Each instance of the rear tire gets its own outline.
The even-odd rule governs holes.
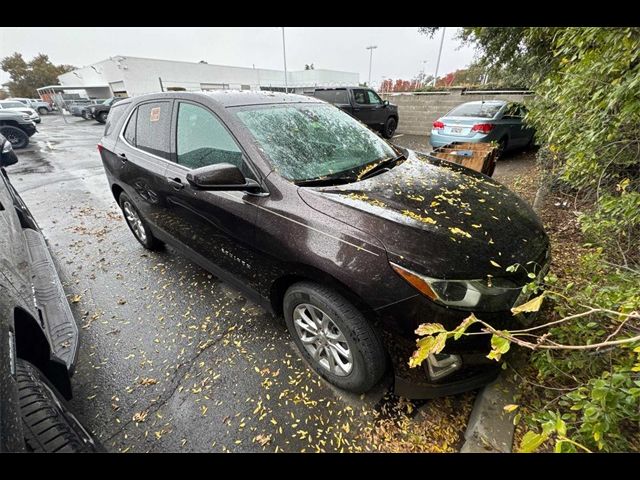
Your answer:
[[[18,359],[17,364],[17,382],[19,393],[19,400],[26,445],[28,451],[50,453],[94,452],[103,450],[100,446],[96,444],[90,435],[70,412],[67,405],[56,390],[47,380],[37,368],[25,361]]]
[[[300,353],[315,371],[330,383],[349,392],[362,393],[371,389],[384,375],[387,365],[387,354],[379,336],[372,325],[357,308],[341,295],[329,288],[310,282],[300,282],[291,286],[285,294],[283,302],[284,317],[289,331]],[[309,326],[318,333],[314,337],[310,333]],[[305,322],[305,318],[313,321],[317,319],[318,323]],[[320,327],[325,321],[327,327]],[[310,350],[315,349],[318,355]],[[317,338],[315,343],[311,338]]]
[[[27,147],[29,143],[29,136],[23,131],[20,128],[9,125],[0,127],[0,132],[12,145],[13,149],[19,149]]]
[[[389,117],[385,123],[382,133],[383,137],[389,139],[393,137],[395,133],[397,126],[397,122],[395,118],[393,117]]]
[[[152,251],[161,248],[162,244],[159,240],[154,237],[150,229],[138,210],[130,199],[124,192],[119,195],[118,201],[123,213],[126,222],[131,231],[140,244],[145,248]]]
[[[496,158],[501,160],[504,156],[508,145],[508,141],[507,137],[502,137],[498,142],[498,152]]]
[[[95,117],[98,122],[103,124],[106,123],[108,112],[99,112],[96,117]]]

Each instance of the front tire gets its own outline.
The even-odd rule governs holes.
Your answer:
[[[60,395],[36,367],[29,363],[19,359],[16,365],[16,375],[19,393],[19,399],[23,430],[28,451],[49,453],[94,452],[102,450],[101,446],[97,445],[90,435],[70,412],[66,403],[62,400]]]
[[[140,213],[131,200],[125,193],[121,193],[118,199],[118,202],[122,210],[126,222],[131,231],[140,244],[145,248],[149,250],[156,250],[160,248],[162,244],[153,235],[150,229],[142,217]]]
[[[317,373],[330,383],[342,389],[356,393],[368,392],[382,377],[387,368],[387,355],[379,336],[372,325],[357,308],[341,295],[329,288],[310,282],[300,282],[291,286],[285,294],[283,303],[285,320],[289,331],[300,353]]]
[[[0,127],[0,132],[11,144],[14,149],[19,149],[27,147],[29,143],[29,136],[23,131],[20,128],[9,125]]]
[[[50,112],[49,111],[46,107],[38,107],[38,109],[37,110],[40,115],[46,115]]]
[[[382,133],[384,138],[390,139],[394,136],[397,126],[397,122],[395,118],[393,117],[389,117],[385,123]]]

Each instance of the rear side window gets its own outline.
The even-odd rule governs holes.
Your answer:
[[[348,94],[347,90],[316,90],[314,94],[315,97],[328,102],[335,104],[349,104]]]
[[[121,105],[117,105],[112,108],[109,113],[105,127],[104,135],[108,136],[114,133],[114,128],[121,118],[124,113],[126,109],[126,103]]]
[[[246,176],[248,172],[244,165],[241,151],[230,134],[218,118],[205,108],[189,103],[180,103],[178,112],[177,129],[177,163],[193,169],[214,164],[225,163],[230,163],[241,169]]]
[[[137,112],[137,108],[130,117],[128,123],[126,127],[123,135],[127,143],[133,146],[136,146],[136,126]]]
[[[137,113],[135,137],[135,143],[136,147],[147,152],[165,159],[170,159],[170,137],[171,115],[171,102],[161,102],[144,103],[138,107]]]
[[[465,103],[451,110],[446,116],[469,117],[492,118],[496,115],[498,111],[502,108],[503,104],[499,103]]]

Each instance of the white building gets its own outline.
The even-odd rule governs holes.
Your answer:
[[[130,97],[155,92],[177,90],[196,91],[222,89],[273,90],[285,90],[284,71],[268,69],[237,67],[178,61],[135,57],[115,56],[105,60],[58,76],[61,87],[68,86],[76,90],[80,87],[86,86],[87,95],[92,98],[106,98],[113,95]],[[320,69],[287,72],[287,86],[290,92],[303,93],[317,86],[336,86],[359,85],[359,73],[354,73]]]

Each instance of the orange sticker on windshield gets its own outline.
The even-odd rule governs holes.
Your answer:
[[[150,110],[150,120],[151,122],[155,122],[159,121],[160,117],[160,107],[155,107]]]

